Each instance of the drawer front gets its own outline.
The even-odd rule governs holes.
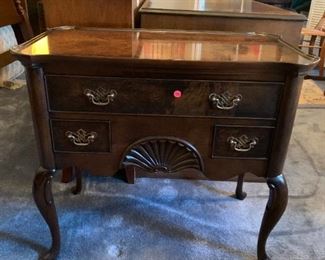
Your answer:
[[[273,127],[258,127],[236,126],[230,126],[216,125],[214,131],[213,144],[213,148],[212,157],[215,158],[229,157],[244,158],[252,158],[267,159],[269,154],[269,150],[271,142]]]
[[[178,80],[141,79],[119,78],[102,78],[67,76],[60,76],[48,75],[46,78],[50,111],[106,112],[113,113],[145,114],[200,116],[276,118],[278,100],[282,84],[277,83],[241,82],[190,81]]]
[[[111,151],[111,139],[110,122],[82,121],[73,121],[55,120],[51,120],[51,126],[54,152],[82,152],[105,153]]]

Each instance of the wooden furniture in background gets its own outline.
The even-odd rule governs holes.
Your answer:
[[[25,2],[18,0],[0,0],[0,27],[10,25],[13,27],[18,43],[21,43],[31,38],[33,34],[30,26],[28,20],[28,16],[25,10]],[[0,68],[4,67],[14,61],[13,57],[8,50],[6,53],[0,53]]]
[[[57,1],[49,0],[42,0],[44,12],[45,23],[48,28],[66,25],[72,25],[90,27],[122,28],[133,28],[137,19],[137,10],[144,0],[91,0],[93,1],[85,0],[55,0]]]
[[[205,0],[201,1],[189,0],[178,1],[172,0],[146,0],[139,10],[140,22],[141,28],[156,29],[169,29],[202,30],[245,32],[262,32],[280,35],[287,41],[292,44],[298,46],[300,42],[300,32],[306,20],[305,16],[273,6],[250,0]]]
[[[323,16],[315,27],[314,29],[310,28],[302,28],[301,34],[304,37],[303,42],[308,42],[308,44],[302,44],[301,47],[304,48],[308,48],[308,53],[313,55],[316,48],[318,56],[320,57],[320,61],[318,65],[319,71],[319,77],[316,79],[323,79],[324,75],[324,71],[325,51],[325,11],[323,15]],[[307,41],[305,36],[309,37],[311,38]],[[317,42],[319,42],[318,46]]]
[[[318,62],[274,36],[221,33],[204,33],[125,30],[83,29],[65,28],[54,29],[39,36],[29,43],[13,50],[16,57],[26,66],[30,99],[41,166],[34,179],[33,192],[35,201],[51,231],[53,245],[43,259],[53,259],[58,255],[60,248],[60,235],[57,215],[51,189],[52,175],[59,169],[74,166],[100,176],[112,176],[119,172],[123,173],[129,183],[134,183],[135,179],[142,176],[155,177],[224,180],[250,172],[266,180],[270,189],[270,195],[259,233],[257,252],[258,260],[267,259],[265,248],[267,238],[286,208],[288,195],[287,185],[282,172],[291,134],[303,76]],[[79,183],[75,192],[81,191]]]
[[[34,34],[37,35],[45,31],[46,29],[44,18],[43,9],[42,0],[27,0],[28,12],[29,16],[29,20],[31,24]]]

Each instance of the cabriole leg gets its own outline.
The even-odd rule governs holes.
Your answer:
[[[54,172],[41,168],[40,168],[36,174],[34,179],[33,188],[33,196],[36,204],[38,208],[44,219],[48,225],[51,233],[52,239],[52,245],[49,251],[44,254],[45,255],[40,256],[40,259],[49,260],[56,259],[60,249],[60,235],[57,215],[52,193],[52,175]]]
[[[269,187],[270,191],[269,199],[266,207],[261,226],[259,234],[257,250],[258,260],[262,260],[271,259],[267,255],[265,250],[266,242],[270,233],[280,219],[286,208],[288,200],[288,190],[287,186],[286,181],[283,175],[279,175],[272,178],[267,179],[267,183]]]
[[[62,183],[69,183],[73,181],[75,176],[74,175],[73,171],[73,167],[66,167],[62,169],[61,180]]]
[[[76,180],[76,186],[72,188],[72,193],[76,195],[80,193],[82,189],[82,172],[79,168],[75,167],[73,167],[73,175],[75,176]]]
[[[239,174],[237,181],[237,185],[235,195],[236,198],[240,200],[244,200],[246,198],[247,194],[244,192],[243,191],[244,174],[240,175]]]
[[[135,182],[136,176],[136,170],[134,166],[132,165],[126,165],[124,166],[125,174],[125,175],[127,183],[132,184],[136,183]]]

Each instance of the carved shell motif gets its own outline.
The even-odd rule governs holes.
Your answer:
[[[202,158],[194,146],[183,140],[171,137],[149,137],[140,140],[129,147],[123,157],[124,158],[122,162],[123,165],[133,165],[149,172],[156,172],[170,173],[179,171],[190,168],[199,170],[203,172],[204,170]]]

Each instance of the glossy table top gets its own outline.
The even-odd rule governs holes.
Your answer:
[[[201,15],[234,16],[246,17],[279,19],[280,18],[290,20],[306,20],[306,17],[302,15],[276,7],[251,0],[146,0],[140,10],[143,13],[168,13],[191,14]]]
[[[24,44],[12,49],[12,52],[18,56],[48,59],[54,56],[75,57],[103,59],[152,60],[160,60],[176,62],[257,62],[288,63],[302,65],[309,65],[316,60],[305,55],[297,49],[295,49],[275,36],[269,36],[263,35],[219,32],[203,33],[191,31],[164,31],[97,29],[83,28],[78,29],[70,28],[52,29]]]

